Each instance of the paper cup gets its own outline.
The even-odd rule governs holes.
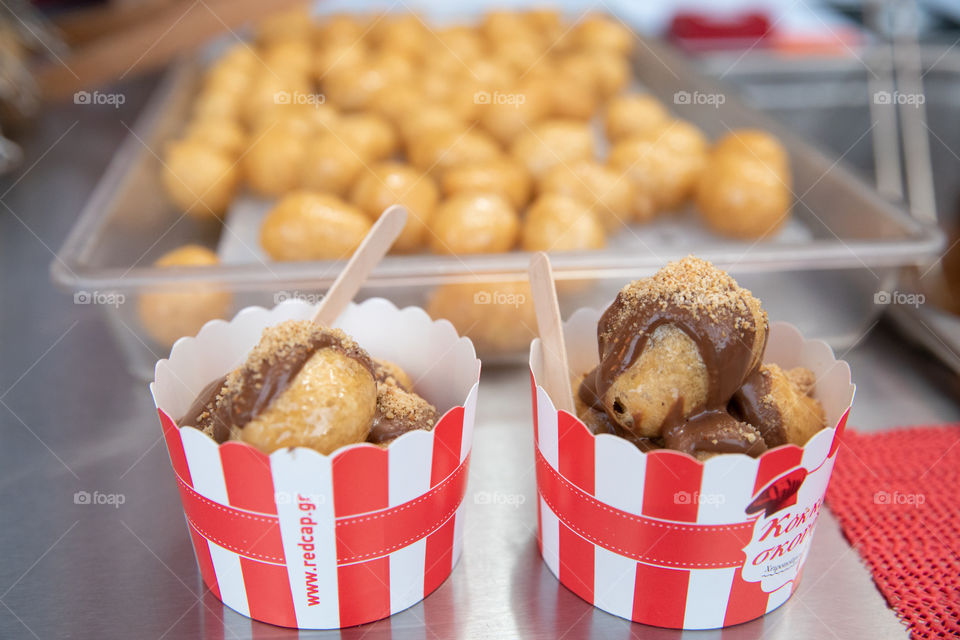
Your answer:
[[[210,321],[196,337],[180,339],[173,347],[169,359],[158,362],[152,389],[201,574],[209,589],[230,608],[254,619],[285,627],[324,629],[347,627],[383,618],[418,603],[444,581],[459,557],[462,537],[462,502],[466,485],[480,369],[471,341],[458,335],[447,321],[433,321],[419,308],[398,309],[382,298],[351,305],[335,323],[373,355],[399,363],[416,382],[417,391],[445,414],[432,431],[409,431],[384,449],[366,443],[346,446],[328,457],[308,448],[281,449],[268,456],[241,441],[218,444],[198,429],[174,425],[206,385],[241,364],[265,328],[289,319],[310,319],[316,307],[294,299],[270,309],[251,307],[240,311],[230,322]]]
[[[556,409],[544,389],[537,384],[544,371],[540,341],[534,339],[530,353],[538,494],[538,545],[546,565],[566,587],[605,612],[645,624],[678,629],[712,629],[756,619],[784,603],[796,588],[809,548],[854,392],[847,363],[837,360],[824,342],[805,340],[791,324],[772,324],[764,360],[785,367],[806,366],[818,377],[814,394],[823,405],[829,427],[818,432],[805,446],[783,445],[754,458],[739,453],[717,456],[702,462],[677,451],[660,450],[644,453],[624,439],[609,434],[594,436],[577,417]],[[581,308],[563,327],[572,371],[585,372],[598,363],[596,328],[602,311]]]

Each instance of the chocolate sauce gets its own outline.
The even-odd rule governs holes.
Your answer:
[[[755,426],[760,432],[767,446],[772,448],[789,442],[783,424],[783,417],[776,405],[771,402],[765,402],[764,398],[770,394],[772,384],[770,374],[764,374],[763,369],[757,369],[744,383],[731,400],[729,408],[730,413],[740,420]]]
[[[374,365],[367,353],[355,345],[347,345],[337,336],[326,331],[315,331],[308,342],[290,345],[281,357],[273,356],[256,363],[248,363],[238,370],[239,380],[227,387],[224,378],[207,386],[184,417],[178,422],[179,426],[189,425],[211,433],[217,442],[226,441],[232,428],[242,428],[267,408],[274,399],[282,393],[310,358],[321,349],[332,348],[359,362],[374,376]]]
[[[719,410],[707,410],[665,430],[663,436],[665,447],[692,454],[699,453],[744,453],[755,457],[766,451],[767,447],[759,432],[753,427],[737,420],[725,411]]]
[[[403,416],[392,418],[387,418],[382,411],[378,408],[373,420],[370,432],[367,438],[367,442],[378,444],[388,442],[411,430],[422,429],[428,426],[421,421],[412,419],[408,416]]]

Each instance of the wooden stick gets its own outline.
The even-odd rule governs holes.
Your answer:
[[[371,272],[389,250],[404,228],[407,218],[407,211],[403,206],[395,205],[386,209],[367,234],[345,267],[325,294],[312,320],[317,323],[329,326],[335,321],[354,297]]]
[[[545,379],[541,382],[558,409],[576,415],[570,377],[570,373],[554,278],[548,255],[544,251],[534,255],[529,266],[529,276],[540,337],[544,364]]]

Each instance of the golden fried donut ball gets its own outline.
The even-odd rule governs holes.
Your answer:
[[[287,127],[304,136],[309,136],[323,134],[335,130],[340,120],[340,115],[334,106],[325,103],[315,104],[296,104],[280,103],[268,107],[262,110],[251,124],[254,141],[259,134],[274,126]]]
[[[594,213],[607,231],[614,232],[622,229],[623,225],[629,222],[633,216],[634,200],[634,192],[632,182],[623,174],[593,160],[582,160],[571,164],[558,164],[551,168],[539,181],[539,192],[543,194],[552,193],[570,196],[586,204]]]
[[[203,92],[221,92],[241,97],[249,89],[254,73],[254,68],[238,63],[225,63],[221,60],[215,63],[204,75]]]
[[[327,72],[322,82],[324,94],[331,103],[345,110],[357,110],[366,108],[373,102],[373,98],[381,89],[409,80],[411,70],[408,62],[396,57],[379,56],[352,67],[337,66]]]
[[[484,16],[479,27],[480,32],[492,43],[507,42],[518,40],[524,40],[537,41],[537,31],[526,17],[519,12],[505,9],[489,10]]]
[[[715,143],[713,153],[717,155],[730,153],[746,155],[768,165],[779,173],[789,185],[790,171],[789,155],[780,141],[773,135],[765,131],[757,129],[738,129],[729,132]]]
[[[418,87],[408,83],[404,83],[385,87],[373,95],[368,106],[369,109],[387,119],[397,127],[401,126],[406,118],[410,117],[424,105],[424,99]]]
[[[496,194],[461,193],[455,195],[441,203],[434,216],[430,244],[433,251],[442,254],[502,253],[511,249],[516,244],[519,226],[518,216],[507,200]]]
[[[561,13],[555,9],[544,7],[539,7],[522,11],[521,15],[524,20],[531,29],[542,34],[548,43],[552,43],[566,30],[563,24]]]
[[[551,92],[551,110],[553,115],[558,118],[566,118],[584,120],[589,120],[597,109],[599,101],[599,96],[595,80],[586,83],[572,72],[561,69],[552,79],[549,85]]]
[[[534,179],[539,179],[551,168],[557,164],[565,163],[569,164],[579,160],[594,158],[594,136],[587,123],[575,120],[548,120],[538,124],[531,129],[523,132],[517,137],[511,148],[512,155],[526,165]]]
[[[242,103],[242,113],[244,121],[252,127],[261,117],[263,113],[275,109],[279,106],[290,106],[301,96],[312,96],[316,95],[309,81],[305,78],[296,78],[289,76],[280,76],[264,71],[257,74],[251,83],[249,94]]]
[[[338,13],[320,16],[315,28],[316,41],[321,44],[328,43],[355,42],[363,40],[365,35],[371,28],[368,17],[349,13]]]
[[[353,148],[343,136],[328,134],[306,140],[304,159],[299,169],[300,182],[304,188],[315,191],[326,192],[341,196],[347,193],[368,160],[358,149]]]
[[[526,168],[515,159],[505,156],[494,160],[456,165],[444,172],[441,185],[445,196],[449,197],[458,193],[495,193],[505,198],[518,210],[523,208],[529,200],[531,188],[531,180]]]
[[[219,217],[225,212],[235,193],[239,179],[239,174],[233,157],[211,145],[195,139],[188,139],[170,143],[167,147],[163,166],[162,181],[166,192],[172,202],[185,212],[198,218]]]
[[[461,117],[450,110],[447,106],[427,103],[406,116],[398,125],[402,136],[408,147],[407,151],[410,152],[409,147],[415,146],[427,138],[431,138],[440,133],[447,133],[452,132],[461,133],[469,127]]]
[[[688,200],[707,161],[708,149],[706,138],[694,125],[682,120],[674,120],[664,125],[662,130],[651,132],[649,137],[634,136],[616,143],[611,150],[608,161],[615,170],[628,173],[638,194],[650,194],[657,209],[662,211],[676,210]]]
[[[363,212],[335,196],[307,191],[296,191],[285,196],[269,211],[262,224],[260,231],[260,244],[272,259],[284,261],[325,260],[345,259],[352,255],[371,227],[369,219]]]
[[[408,147],[408,155],[412,164],[438,178],[448,169],[456,165],[493,160],[502,156],[501,148],[490,135],[476,129],[462,131],[441,131],[418,140],[411,141]]]
[[[797,367],[785,371],[775,364],[770,363],[763,365],[747,379],[731,400],[730,411],[745,422],[755,425],[761,433],[766,444],[771,447],[791,443],[802,447],[817,432],[826,426],[826,422],[823,407],[812,395],[816,382],[816,377],[812,371],[803,367]]]
[[[399,146],[398,136],[391,123],[381,116],[371,112],[345,114],[339,120],[336,132],[362,156],[375,160],[383,159],[395,154]]]
[[[594,49],[583,52],[583,55],[587,56],[593,68],[596,85],[601,97],[605,99],[617,94],[629,84],[632,74],[630,63],[628,58],[606,49]]]
[[[403,56],[416,58],[421,56],[427,43],[428,33],[427,27],[415,13],[400,14],[384,16],[371,27],[369,34],[370,38],[382,52],[387,52],[392,56]]]
[[[550,114],[554,98],[548,84],[538,81],[527,81],[510,86],[506,89],[481,89],[478,95],[480,102],[477,111],[481,125],[502,144],[509,144],[520,134],[541,121]]]
[[[408,210],[407,223],[392,248],[401,252],[417,250],[423,245],[425,232],[433,216],[439,197],[438,188],[432,179],[408,165],[396,162],[382,162],[362,171],[351,192],[351,201],[373,219],[377,219],[387,207],[396,204],[403,204]]]
[[[237,431],[240,439],[267,453],[286,447],[309,447],[326,455],[343,446],[364,441],[370,430],[377,406],[377,385],[370,371],[357,359],[334,347],[325,347],[316,351],[290,380],[287,386],[270,401],[268,405]],[[264,333],[265,342],[274,328],[269,328]]]
[[[606,111],[604,123],[607,136],[610,141],[615,142],[631,136],[639,135],[647,137],[672,119],[665,107],[654,97],[643,94],[630,94],[615,97],[610,100]]]
[[[414,390],[414,383],[410,375],[397,364],[389,360],[374,358],[375,370],[375,377],[377,381],[390,385],[395,385],[408,392]]]
[[[529,282],[525,281],[509,282],[477,282],[440,285],[433,293],[428,303],[428,313],[433,318],[442,318],[451,322],[461,335],[469,336],[481,357],[507,354],[528,349],[531,340],[536,334],[536,319]]]
[[[232,303],[232,297],[230,293],[208,283],[184,283],[176,285],[176,290],[161,288],[141,294],[138,301],[138,314],[144,329],[151,338],[166,347],[181,337],[195,335],[207,321],[228,316]],[[185,245],[162,255],[153,265],[158,267],[197,266],[207,266],[220,264],[217,255],[212,251],[200,245]]]
[[[307,6],[301,6],[295,8],[273,13],[262,20],[257,26],[257,41],[263,44],[299,39],[309,40],[313,37],[315,28],[314,22]]]
[[[568,195],[553,193],[546,193],[535,199],[528,210],[523,225],[521,235],[521,247],[527,251],[568,251],[600,249],[607,245],[604,229],[596,215],[587,204]]]
[[[259,64],[259,60],[255,51],[251,45],[245,42],[239,42],[228,47],[216,62],[214,66],[218,68],[223,68],[228,67],[252,72]]]
[[[610,50],[621,55],[628,55],[633,49],[635,37],[632,31],[621,22],[609,16],[597,14],[592,14],[579,22],[573,29],[571,33],[575,45],[584,49],[603,49]]]
[[[511,69],[520,77],[532,72],[535,67],[543,64],[545,69],[550,63],[544,59],[548,52],[545,46],[537,39],[518,38],[510,40],[494,41],[491,54],[494,59]]]
[[[364,41],[345,41],[341,42],[326,42],[322,43],[314,58],[312,69],[314,79],[322,83],[328,74],[360,68],[370,59],[370,51]]]
[[[745,239],[760,238],[776,232],[788,220],[791,201],[791,195],[780,174],[773,166],[751,156],[737,153],[725,153],[714,156],[700,176],[696,191],[696,201],[701,217],[711,228],[723,234]]]
[[[233,158],[238,158],[246,146],[246,134],[243,128],[237,122],[232,120],[206,117],[202,119],[192,121],[186,130],[186,138],[197,141],[217,149]]]
[[[261,58],[268,72],[282,76],[301,77],[308,78],[313,70],[316,51],[309,39],[294,38],[269,43],[261,49]]]
[[[295,127],[276,125],[254,136],[246,153],[241,159],[241,165],[246,182],[256,193],[266,196],[279,196],[301,185],[300,173],[307,154],[307,143],[302,132]]]

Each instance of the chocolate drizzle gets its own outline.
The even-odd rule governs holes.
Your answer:
[[[731,414],[741,420],[757,427],[768,446],[773,447],[786,444],[788,440],[783,423],[783,417],[777,405],[769,399],[772,388],[771,374],[762,367],[749,376],[731,400],[729,409]]]
[[[767,447],[759,431],[751,425],[738,421],[725,411],[719,410],[708,410],[670,427],[664,431],[663,438],[665,447],[694,455],[700,453],[706,454],[723,453],[743,453],[755,457],[766,451]]]
[[[279,349],[263,348],[268,336],[266,332],[252,359],[220,381],[208,385],[178,424],[193,426],[206,432],[218,442],[227,441],[233,429],[240,429],[266,409],[274,399],[285,390],[310,358],[321,349],[332,348],[355,360],[374,375],[374,364],[366,352],[340,332],[313,327],[305,328],[290,325],[295,329],[300,329],[294,339],[282,342]],[[288,322],[276,328],[281,330]]]

